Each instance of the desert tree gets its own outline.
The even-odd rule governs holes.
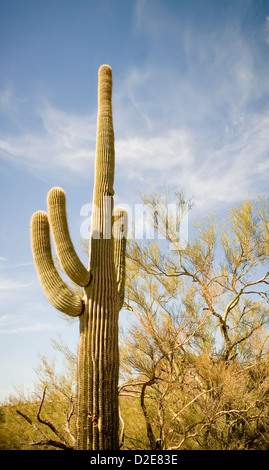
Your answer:
[[[222,445],[228,448],[244,445],[245,440],[231,441],[243,426],[247,443],[259,440],[261,432],[261,421],[266,421],[263,429],[267,430],[267,418],[262,419],[261,411],[268,396],[268,360],[268,285],[269,281],[268,262],[269,208],[266,198],[259,198],[255,201],[245,201],[230,210],[225,220],[219,220],[211,214],[203,221],[195,221],[193,235],[184,247],[178,238],[180,222],[189,204],[184,201],[184,195],[178,193],[175,198],[181,218],[173,220],[167,216],[168,196],[167,191],[163,194],[143,195],[143,200],[151,212],[150,220],[157,233],[162,235],[162,240],[155,239],[142,242],[134,239],[130,241],[128,248],[127,289],[125,308],[134,314],[135,319],[129,336],[122,341],[121,353],[123,382],[122,390],[137,395],[144,417],[148,440],[152,450],[158,447],[176,449],[193,446]]]

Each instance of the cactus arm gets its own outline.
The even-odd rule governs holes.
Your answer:
[[[116,277],[119,297],[119,309],[121,309],[123,305],[124,299],[125,277],[125,262],[126,244],[128,224],[128,215],[126,210],[121,208],[114,209],[114,222],[113,226],[114,248],[114,260],[116,273]]]
[[[69,232],[66,213],[66,200],[64,191],[60,187],[55,187],[50,190],[47,197],[48,213],[52,234],[59,259],[64,270],[71,280],[77,284],[84,287],[89,284],[91,277],[90,273],[81,262],[74,248]]]
[[[54,307],[70,316],[80,316],[84,309],[84,301],[77,295],[72,292],[68,286],[64,283],[54,265],[51,252],[49,225],[48,217],[46,213],[42,211],[37,211],[32,215],[30,227],[31,235],[31,243],[34,260],[36,268],[42,287],[47,298]]]
[[[107,65],[103,65],[99,68],[98,75],[98,105],[97,130],[95,168],[95,177],[93,193],[93,211],[91,223],[91,237],[99,234],[102,239],[104,234],[111,232],[111,216],[109,217],[108,208],[113,211],[113,198],[114,192],[113,188],[114,178],[115,154],[114,149],[114,136],[112,112],[112,69]],[[94,266],[90,263],[93,270]],[[114,245],[108,244],[112,247]]]
[[[99,68],[98,75],[98,107],[97,130],[96,156],[95,165],[95,185],[93,202],[99,206],[100,202],[100,194],[113,196],[114,192],[113,188],[114,178],[115,154],[114,149],[114,136],[112,112],[112,71],[109,65],[103,65]]]

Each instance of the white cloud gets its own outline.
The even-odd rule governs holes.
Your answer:
[[[9,314],[4,314],[0,319],[0,334],[28,333],[31,333],[41,331],[46,331],[55,330],[55,326],[48,322],[31,321],[26,315],[24,317],[19,315]]]
[[[15,280],[11,278],[1,278],[0,276],[0,291],[7,291],[11,290],[22,289],[30,287],[32,284],[31,282],[27,283],[22,282],[18,280]]]
[[[180,129],[167,131],[158,137],[140,138],[119,141],[116,146],[119,165],[125,173],[134,177],[139,173],[144,181],[161,185],[165,183],[176,189],[184,187],[187,193],[194,196],[197,204],[205,206],[216,205],[220,202],[232,204],[246,197],[251,197],[267,189],[266,185],[269,177],[269,112],[264,112],[241,117],[241,121],[228,132],[226,138],[219,147],[203,141],[200,135],[193,132]]]
[[[83,175],[89,164],[89,159],[94,159],[96,126],[93,117],[89,116],[78,116],[66,113],[46,103],[43,106],[37,107],[32,118],[32,125],[27,124],[18,131],[0,134],[0,156],[11,163],[17,166],[26,168],[32,172],[60,172],[64,171],[67,175],[72,173],[73,176],[77,174]],[[16,112],[19,114],[23,112],[17,107]],[[21,127],[24,120],[21,115]],[[39,122],[39,127],[36,127],[35,122]]]
[[[185,167],[189,167],[193,161],[194,157],[191,147],[191,135],[185,129],[174,129],[170,130],[166,130],[162,135],[145,137],[141,137],[137,136],[126,140],[122,139],[116,141],[116,153],[119,164],[126,162],[126,166],[133,166],[137,169],[146,170],[158,170],[161,172],[166,169],[172,170],[180,165]]]
[[[32,333],[44,331],[48,331],[55,330],[55,328],[52,324],[46,323],[37,323],[39,322],[32,324],[18,327],[10,328],[1,328],[0,326],[0,334],[8,334],[27,333]]]
[[[34,265],[34,262],[24,262],[26,263],[22,263],[12,264],[8,267],[13,268],[19,268],[23,267],[32,266]]]
[[[132,180],[132,187],[135,192],[141,184],[166,184],[178,188],[183,186],[202,203],[206,204],[210,201],[234,201],[249,192],[257,191],[268,176],[269,168],[268,160],[269,146],[268,128],[269,119],[267,111],[244,114],[239,110],[231,114],[232,119],[226,119],[226,126],[215,135],[213,127],[211,140],[207,138],[211,130],[206,126],[200,130],[196,127],[178,125],[177,127],[164,126],[160,130],[160,122],[149,113],[153,126],[148,126],[140,133],[139,127],[132,129],[131,124],[138,110],[133,107],[131,114],[126,121],[126,137],[123,122],[118,123],[120,137],[115,140],[117,172],[122,182]],[[75,173],[80,176],[89,175],[85,169],[93,165],[95,149],[96,125],[94,118],[69,115],[47,104],[40,112],[42,126],[39,132],[6,138],[6,141],[0,141],[2,156],[17,165],[23,164],[31,171],[40,171],[45,173],[52,169],[73,178]],[[241,80],[246,83],[246,90],[250,80],[248,76],[244,79],[244,67],[241,72]],[[121,97],[117,96],[117,103],[120,111],[124,97],[124,92]],[[2,280],[2,290],[9,287],[9,280]],[[128,90],[128,79],[125,84]],[[133,76],[130,83],[134,83]]]

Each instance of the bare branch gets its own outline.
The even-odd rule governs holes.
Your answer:
[[[156,450],[156,440],[153,431],[150,421],[150,419],[146,408],[145,401],[145,392],[147,387],[151,385],[155,382],[155,377],[147,382],[144,383],[142,387],[140,401],[141,406],[144,416],[146,423],[147,435],[150,442],[151,448],[152,450]]]
[[[180,414],[181,414],[190,406],[202,396],[212,391],[217,387],[212,387],[211,389],[205,390],[200,393],[196,396],[182,408],[179,412],[175,414],[171,421],[171,423],[177,419]]]
[[[51,446],[64,450],[75,450],[74,447],[64,444],[63,442],[57,441],[50,439],[46,439],[36,442],[32,442],[28,444],[34,446],[36,446],[41,445],[39,446],[47,445]]]
[[[71,409],[68,415],[67,416],[67,422],[65,428],[66,431],[72,440],[72,441],[75,446],[75,438],[71,432],[70,429],[69,425],[72,415],[73,417],[74,411],[74,405],[73,398],[72,396],[70,397]]]
[[[43,433],[30,418],[19,410],[17,408],[16,412],[28,422],[33,428],[36,431],[40,434],[43,439],[46,439],[46,437]]]
[[[37,415],[37,418],[40,423],[45,425],[49,427],[54,434],[60,439],[60,441],[56,441],[46,437],[46,436],[34,422],[27,415],[18,410],[15,411],[26,420],[41,436],[42,440],[35,442],[31,442],[27,444],[35,446],[40,445],[40,446],[45,445],[49,445],[66,450],[74,450],[74,447],[69,444],[61,433],[57,430],[53,424],[48,421],[41,418],[40,415],[44,401],[46,392],[46,386],[43,392],[43,394]],[[73,413],[72,409],[68,417],[68,424]],[[69,431],[69,435],[74,439],[70,432]]]
[[[226,321],[228,315],[231,310],[237,305],[242,294],[246,294],[251,292],[245,292],[245,289],[251,286],[257,285],[263,283],[268,283],[267,279],[269,275],[268,271],[263,277],[255,281],[251,282],[245,284],[236,295],[229,303],[226,308],[224,313],[223,320]]]
[[[121,448],[124,444],[125,428],[125,424],[121,414],[120,407],[119,408],[119,417],[122,424],[122,427],[119,440],[119,448]]]
[[[46,388],[45,386],[43,393],[43,394],[40,405],[37,415],[37,418],[39,422],[49,427],[52,431],[65,445],[69,446],[69,445],[64,436],[57,430],[53,424],[48,421],[41,418],[40,416],[41,412],[45,397],[46,392]]]
[[[26,420],[33,428],[36,431],[41,435],[42,439],[42,440],[34,442],[30,442],[26,444],[28,445],[35,446],[41,445],[39,446],[47,445],[51,446],[65,450],[74,450],[74,447],[73,447],[68,444],[50,439],[46,437],[42,431],[36,425],[30,418],[19,410],[16,410],[17,414],[18,414]]]

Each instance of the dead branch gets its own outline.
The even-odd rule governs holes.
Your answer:
[[[120,407],[119,408],[119,417],[122,424],[122,426],[119,442],[119,448],[121,448],[124,444],[125,428],[125,424],[121,414]]]
[[[29,417],[20,411],[21,410],[16,409],[17,414],[18,414],[24,418],[35,430],[36,431],[45,439],[46,439],[46,437],[43,433]]]
[[[26,415],[19,410],[15,411],[28,422],[41,436],[42,440],[35,442],[30,442],[28,445],[38,446],[37,445],[43,446],[44,445],[48,445],[65,450],[74,450],[74,447],[69,444],[61,433],[57,430],[53,424],[48,421],[41,418],[40,415],[44,401],[46,392],[46,386],[43,392],[43,394],[37,415],[37,418],[40,423],[45,425],[49,427],[54,434],[60,439],[60,441],[56,441],[52,439],[46,437],[46,436],[34,422]],[[71,417],[69,414],[69,421]]]
[[[150,420],[145,403],[145,394],[147,386],[151,386],[155,381],[157,379],[153,378],[143,384],[141,392],[140,402],[141,406],[144,416],[146,424],[147,434],[152,450],[156,450],[156,440],[153,431],[150,421]]]
[[[72,415],[73,417],[74,409],[74,405],[73,398],[71,395],[70,400],[71,405],[71,409],[69,413],[68,415],[67,413],[67,422],[65,428],[66,431],[70,437],[73,443],[74,446],[75,444],[75,438],[71,432],[70,429],[69,425]]]
[[[43,393],[43,394],[38,412],[37,417],[37,418],[40,423],[45,425],[49,427],[51,430],[60,440],[62,442],[66,445],[69,446],[69,445],[64,436],[57,430],[53,424],[48,421],[41,418],[40,416],[42,407],[44,402],[46,392],[46,388],[45,386]]]

